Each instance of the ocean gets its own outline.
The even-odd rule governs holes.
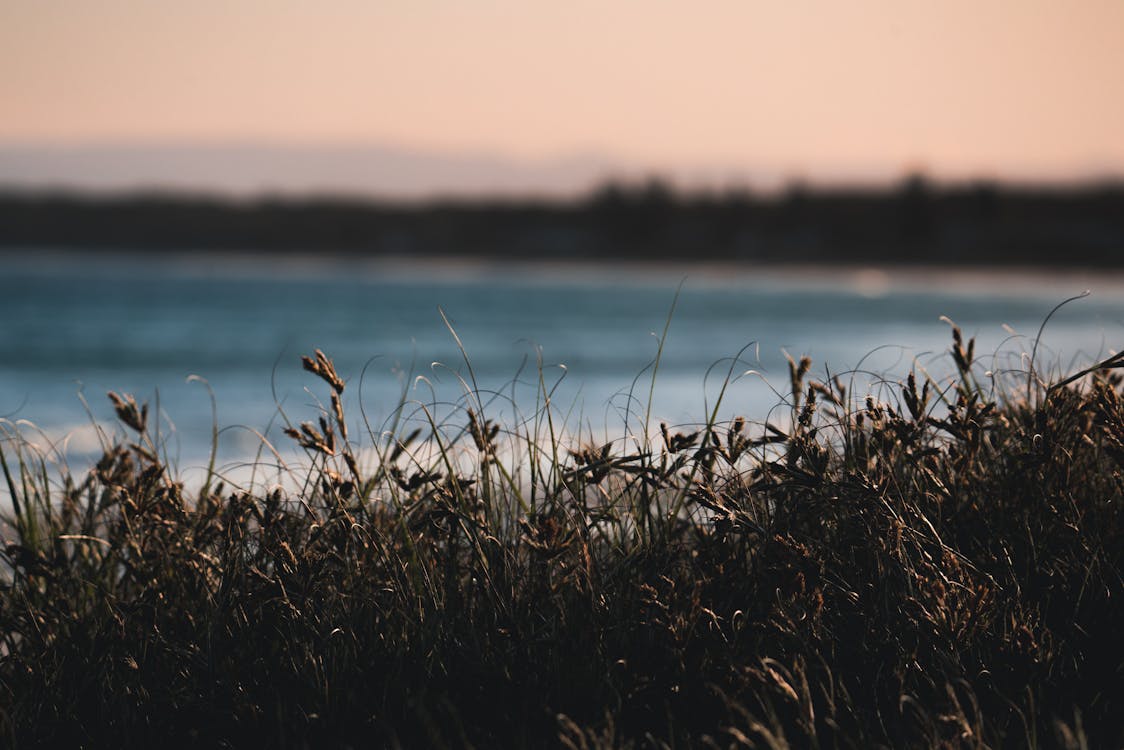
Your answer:
[[[398,413],[413,421],[463,419],[462,407],[476,404],[500,424],[518,424],[540,410],[546,397],[566,429],[608,440],[635,431],[646,414],[675,426],[697,424],[714,412],[720,419],[784,420],[789,375],[785,356],[813,358],[811,377],[840,376],[859,398],[869,392],[888,400],[911,368],[942,378],[951,374],[949,320],[975,339],[979,375],[1023,382],[1037,340],[1035,365],[1044,379],[1073,372],[1118,350],[1124,340],[1124,279],[1106,274],[992,271],[754,268],[707,265],[536,265],[244,255],[121,255],[78,251],[0,255],[0,426],[74,458],[96,454],[101,432],[114,429],[107,391],[129,392],[148,402],[171,460],[185,469],[206,464],[214,427],[220,428],[219,462],[236,463],[254,456],[263,437],[281,445],[283,423],[315,419],[327,397],[325,385],[301,369],[300,357],[321,348],[348,382],[345,402],[359,440],[377,440]],[[1062,306],[1037,336],[1052,308],[1087,289],[1090,295]]]

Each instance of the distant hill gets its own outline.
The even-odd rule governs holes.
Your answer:
[[[594,154],[533,161],[482,153],[446,153],[379,146],[341,147],[244,144],[232,143],[211,145],[181,145],[173,144],[57,146],[37,144],[0,145],[0,186],[15,189],[61,188],[92,191],[153,189],[246,196],[273,193],[292,195],[337,194],[404,199],[429,198],[444,195],[571,195],[586,191],[610,175],[620,173],[624,167]]]

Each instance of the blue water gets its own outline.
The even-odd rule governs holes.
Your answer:
[[[865,392],[873,374],[902,378],[914,361],[941,373],[950,337],[945,315],[974,337],[984,369],[1024,369],[1037,329],[1055,304],[1089,287],[1093,294],[1058,311],[1045,330],[1038,361],[1056,372],[1070,371],[1119,348],[1124,338],[1124,282],[1107,276],[945,273],[884,274],[870,271],[760,272],[713,267],[524,267],[267,259],[109,257],[79,253],[0,256],[0,418],[30,421],[51,441],[71,434],[73,451],[90,450],[90,422],[79,396],[84,395],[98,421],[111,415],[105,391],[125,391],[160,404],[161,428],[181,463],[200,462],[207,453],[213,423],[208,392],[191,374],[206,378],[217,400],[220,426],[244,425],[277,437],[279,408],[295,421],[316,417],[316,395],[327,398],[322,384],[300,369],[299,356],[323,348],[348,382],[348,407],[357,418],[361,405],[375,433],[403,396],[436,412],[464,400],[462,382],[471,376],[444,314],[466,349],[478,387],[496,394],[488,410],[503,419],[518,419],[511,395],[523,413],[534,411],[540,358],[548,388],[561,379],[552,404],[576,426],[599,433],[620,431],[628,414],[646,409],[652,362],[670,309],[675,305],[652,400],[652,417],[676,423],[699,422],[713,403],[727,371],[742,377],[729,389],[719,414],[764,419],[788,386],[784,353],[814,358],[813,375],[862,368],[855,387]],[[220,448],[227,459],[252,454],[257,439],[244,429],[224,430]],[[752,344],[733,366],[728,358]],[[636,402],[625,396],[636,380]]]

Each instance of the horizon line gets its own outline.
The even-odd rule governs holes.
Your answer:
[[[938,186],[985,182],[1007,185],[1079,185],[1124,181],[1124,166],[1091,160],[1066,166],[1010,165],[1001,169],[946,168],[921,160],[896,164],[825,162],[816,167],[769,164],[751,165],[732,159],[724,163],[662,164],[613,155],[587,147],[533,157],[486,148],[458,149],[373,141],[307,141],[242,137],[215,139],[152,138],[136,139],[118,137],[71,140],[0,138],[0,184],[4,189],[199,192],[242,196],[276,194],[340,194],[385,198],[541,194],[552,197],[586,194],[604,184],[658,181],[681,191],[750,189],[767,193],[799,186],[833,189],[890,187],[917,175]],[[247,160],[232,166],[221,157]]]

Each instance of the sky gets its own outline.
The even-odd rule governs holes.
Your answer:
[[[589,158],[685,175],[761,172],[807,178],[898,174],[919,169],[937,175],[1060,178],[1124,174],[1124,3],[1117,0],[941,0],[691,0],[569,0],[563,3],[526,0],[200,0],[185,3],[143,0],[0,0],[0,147],[166,144],[240,144],[306,148],[381,147],[448,155],[480,154],[527,162]]]

